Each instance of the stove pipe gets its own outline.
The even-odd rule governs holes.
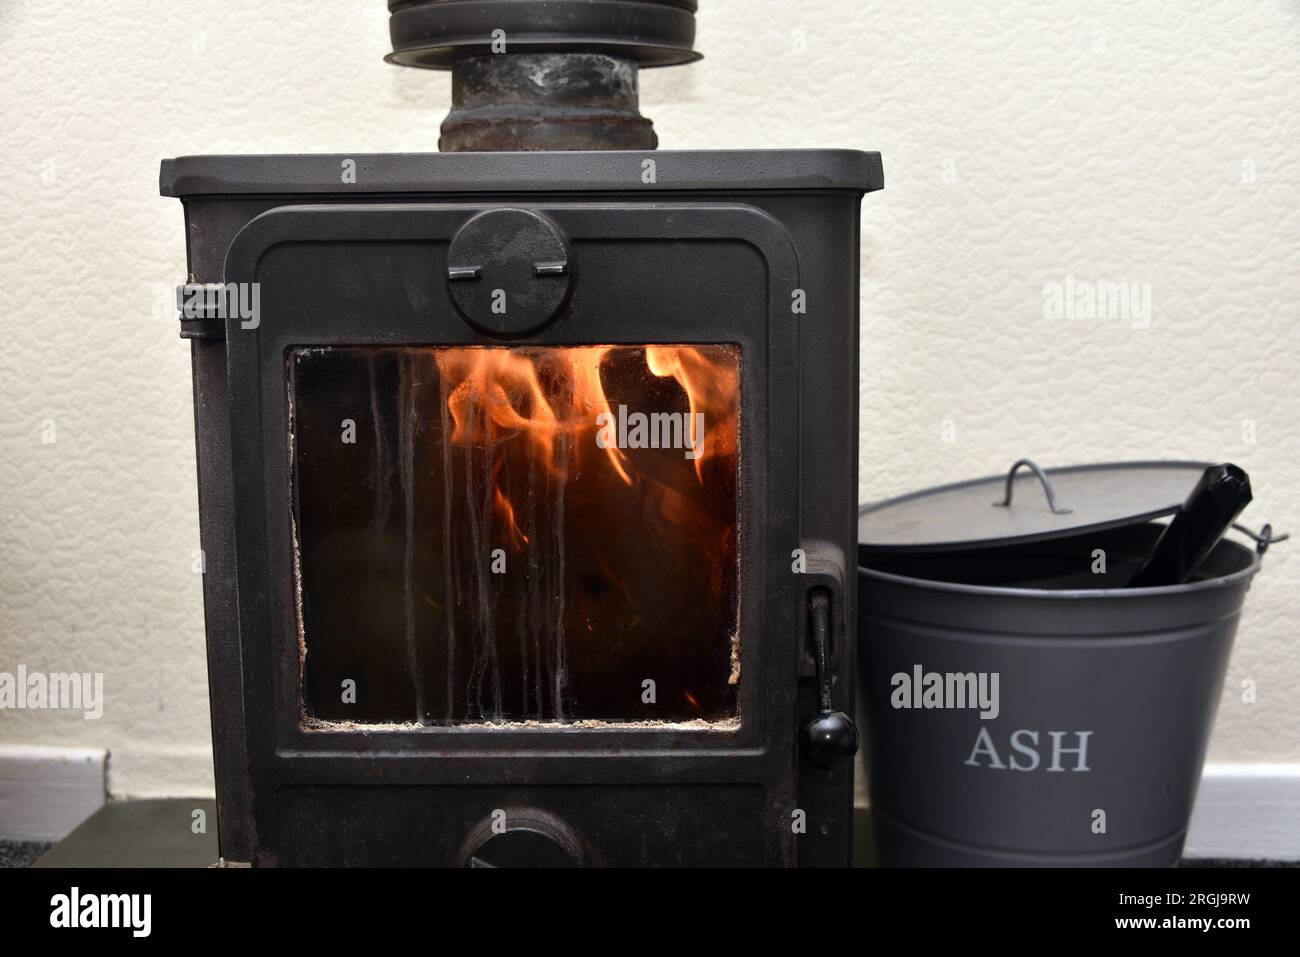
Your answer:
[[[689,63],[701,58],[694,50],[696,0],[388,0],[392,51],[385,59],[398,65],[452,71],[452,108],[442,123],[439,150],[446,152],[536,150],[643,150],[657,147],[653,123],[638,112],[638,69]]]

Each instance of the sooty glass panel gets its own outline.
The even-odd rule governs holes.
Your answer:
[[[740,661],[737,595],[737,551],[740,349],[732,345],[553,347],[332,347],[291,349],[288,358],[300,620],[304,638],[302,699],[307,720],[418,723],[725,720],[736,716]]]

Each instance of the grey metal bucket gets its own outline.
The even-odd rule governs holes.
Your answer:
[[[1226,538],[1217,545],[1192,583],[1164,588],[1120,588],[1159,535],[1160,525],[1144,524],[1069,539],[929,556],[859,557],[859,657],[869,718],[870,794],[882,863],[895,866],[1171,866],[1181,853],[1244,596],[1261,562],[1253,550]],[[899,705],[918,668],[941,676],[960,695],[965,675],[998,674],[998,715],[983,718],[975,707],[926,707],[914,697]],[[1108,555],[1105,574],[1093,574],[1090,558],[1100,548]]]

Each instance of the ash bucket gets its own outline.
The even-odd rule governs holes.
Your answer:
[[[1225,538],[1217,543],[1187,584],[1147,588],[1125,587],[1164,530],[1151,519],[1175,513],[1206,465],[1199,463],[1139,463],[1063,469],[1017,477],[1018,462],[1010,474],[910,495],[863,509],[859,527],[859,658],[869,719],[870,797],[882,864],[889,866],[1171,866],[1180,856],[1244,598],[1261,561],[1255,550]]]

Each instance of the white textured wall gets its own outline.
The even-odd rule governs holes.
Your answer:
[[[1300,322],[1300,12],[1294,2],[1036,0],[783,3],[701,0],[698,66],[646,75],[642,102],[668,148],[852,146],[884,153],[887,189],[866,199],[863,218],[862,494],[873,497],[996,471],[1024,453],[1048,465],[1142,457],[1233,459],[1252,472],[1258,500],[1247,515],[1300,532]],[[92,5],[6,0],[0,8],[0,323],[0,669],[104,671],[108,701],[102,721],[45,712],[0,712],[0,741],[109,747],[115,793],[193,793],[210,789],[200,579],[190,571],[197,534],[188,351],[158,293],[182,277],[184,245],[180,204],[156,196],[159,158],[198,152],[413,151],[433,148],[448,98],[447,77],[386,66],[386,12],[383,0],[152,0]],[[1276,548],[1250,596],[1211,752],[1216,760],[1300,760],[1300,642],[1297,635],[1297,544]],[[1151,284],[1151,324],[1044,319],[1043,286],[1075,278]],[[1244,705],[1235,691],[1246,677],[1258,682],[1258,703]],[[41,443],[45,420],[55,423],[55,443]],[[1243,420],[1254,421],[1255,442],[1243,441]]]

